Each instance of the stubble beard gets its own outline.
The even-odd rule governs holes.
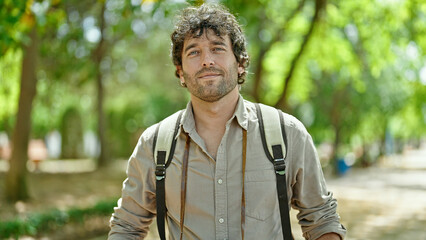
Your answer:
[[[202,70],[192,76],[191,76],[183,70],[183,76],[188,89],[192,95],[206,102],[215,102],[221,99],[234,89],[237,85],[237,81],[238,75],[236,66],[233,66],[228,69],[227,73],[221,70],[213,70],[213,72],[221,73],[220,80],[201,80],[196,77],[204,70]]]

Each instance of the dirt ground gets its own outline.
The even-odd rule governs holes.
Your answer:
[[[5,201],[4,194],[4,185],[5,173],[0,171],[0,221],[5,221],[10,220],[18,216],[30,213],[42,213],[54,208],[64,210],[74,207],[83,208],[90,207],[102,200],[118,199],[121,192],[122,183],[125,178],[125,166],[126,162],[120,160],[108,168],[89,172],[75,173],[29,173],[28,180],[31,198],[29,201],[12,204]],[[79,225],[74,226],[71,224],[66,226],[55,232],[48,233],[48,239],[81,239],[86,239],[90,236],[98,236],[108,231],[108,221],[109,217],[103,218],[98,217],[91,219],[83,226]]]

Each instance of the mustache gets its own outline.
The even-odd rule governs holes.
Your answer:
[[[204,68],[197,72],[195,76],[199,76],[200,75],[207,72],[210,73],[215,73],[219,74],[224,75],[224,73],[221,69],[213,68],[215,67],[211,67],[209,68]]]

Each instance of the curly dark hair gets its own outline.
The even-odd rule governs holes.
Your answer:
[[[204,4],[199,7],[189,7],[183,10],[177,17],[175,28],[171,36],[172,43],[171,50],[172,59],[175,66],[182,66],[182,55],[184,40],[189,36],[201,36],[206,29],[210,29],[214,31],[216,35],[220,36],[229,35],[231,41],[233,52],[238,63],[244,68],[244,72],[242,74],[238,74],[238,84],[244,83],[249,63],[249,57],[246,48],[246,41],[243,32],[234,15],[231,14],[224,6],[217,4]],[[179,78],[178,70],[174,74]]]

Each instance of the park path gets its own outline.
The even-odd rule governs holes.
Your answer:
[[[420,149],[414,150],[406,150],[404,154],[391,156],[381,159],[377,165],[366,169],[353,169],[349,171],[347,175],[341,177],[328,180],[328,186],[334,193],[339,202],[338,209],[341,216],[342,223],[348,228],[348,240],[362,239],[381,240],[426,240],[426,145]]]

